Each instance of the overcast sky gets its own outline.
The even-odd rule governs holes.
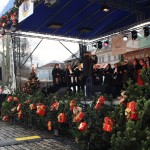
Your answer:
[[[72,55],[68,50],[61,45],[58,41],[50,40],[43,40],[42,42],[37,48],[33,54],[34,58],[35,58],[33,63],[36,64],[42,65],[48,63],[53,60],[62,61],[66,60],[66,59]],[[79,47],[78,43],[64,42],[62,40],[62,42],[71,52],[75,53],[79,48]],[[40,39],[34,38],[28,38],[28,39],[30,43],[30,49],[31,51],[34,50],[34,49],[37,45],[39,43]]]
[[[0,15],[1,13],[7,4],[9,0],[0,0]]]

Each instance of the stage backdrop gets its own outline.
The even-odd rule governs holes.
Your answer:
[[[112,44],[112,53],[113,57],[115,55],[123,54],[126,53],[126,43],[127,42],[123,41],[123,35],[119,35],[112,37],[112,42],[111,40]]]

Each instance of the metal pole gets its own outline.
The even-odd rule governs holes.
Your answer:
[[[68,49],[60,40],[59,43],[71,53],[76,59],[80,61],[79,57],[78,59],[77,56]]]
[[[21,65],[20,70],[24,65],[34,52],[43,40],[43,38],[37,45],[34,49],[30,54],[23,64]]]

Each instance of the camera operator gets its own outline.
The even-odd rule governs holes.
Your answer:
[[[83,75],[85,79],[86,90],[86,94],[89,99],[91,99],[91,97],[93,93],[92,93],[93,77],[93,65],[97,63],[97,57],[96,55],[92,55],[91,52],[87,51],[88,52],[85,52],[84,56],[82,62],[83,60]]]

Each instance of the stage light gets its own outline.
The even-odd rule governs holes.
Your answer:
[[[128,36],[126,35],[123,37],[123,41],[127,41],[128,40]]]
[[[97,42],[98,48],[99,49],[101,49],[103,46],[101,41],[99,41]]]
[[[50,6],[51,6],[50,0],[45,0],[45,3],[44,4],[49,7]]]
[[[102,11],[107,12],[109,11],[109,7],[107,5],[103,5],[105,6],[102,6],[101,10],[102,8]]]
[[[109,43],[109,41],[105,41],[104,44],[105,47],[107,47]]]
[[[93,48],[97,48],[97,46],[98,48],[97,43],[93,44],[92,45]]]
[[[148,26],[143,28],[144,30],[144,37],[145,37],[149,36],[150,32],[150,27]]]
[[[45,0],[45,3],[44,4],[49,7],[52,6],[53,6],[58,3],[59,0]]]
[[[137,35],[138,32],[136,30],[132,30],[134,31],[131,31],[132,36],[132,40],[136,40],[138,36]]]

